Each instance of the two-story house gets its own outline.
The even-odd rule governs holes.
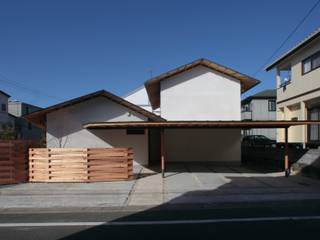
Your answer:
[[[0,121],[1,125],[4,124],[5,124],[9,121],[8,108],[8,98],[11,96],[6,93],[0,90]]]
[[[320,28],[318,30],[305,39],[292,49],[283,55],[267,67],[266,70],[269,71],[276,68],[277,102],[277,120],[320,120]],[[320,125],[312,125],[310,126],[295,126],[289,128],[289,142],[297,144],[313,146],[320,146]],[[284,142],[284,130],[278,130],[277,141],[280,142]]]
[[[44,135],[45,137],[45,132],[40,128],[36,126],[22,117],[24,115],[26,115],[35,111],[41,110],[41,108],[24,102],[9,100],[8,105],[8,112],[13,116],[15,116],[15,127],[18,139],[40,140]]]
[[[175,125],[183,124],[187,121],[196,124],[200,121],[203,125],[207,121],[241,121],[241,94],[260,82],[253,78],[229,68],[205,59],[200,59],[167,72],[145,82],[145,88],[152,110],[161,109],[160,116],[109,92],[103,90],[61,103],[29,114],[25,117],[33,123],[46,129],[47,147],[133,147],[135,162],[144,165],[151,164],[159,154],[159,141],[163,142],[164,154],[167,162],[206,161],[231,162],[239,163],[241,159],[241,130],[237,128],[220,129],[195,128],[186,126],[178,129],[173,126],[165,129],[153,128],[141,128],[137,124],[153,123],[157,124],[166,122]]]
[[[10,97],[10,95],[0,90],[0,130],[10,127],[10,128],[14,128],[14,116],[10,115],[8,112],[8,100]]]
[[[276,120],[276,89],[267,89],[250,96],[241,101],[241,119],[247,121],[272,121]],[[263,135],[271,139],[276,140],[276,129],[251,129],[247,130],[243,130],[243,136],[254,135]]]

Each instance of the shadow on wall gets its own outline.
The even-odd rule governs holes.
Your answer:
[[[248,208],[243,211],[231,212],[232,209],[225,206],[224,208],[215,210],[213,217],[205,207],[200,209],[186,211],[187,206],[195,202],[206,205],[209,199],[217,203],[235,202],[241,200],[248,201],[248,196],[252,194],[256,194],[257,188],[264,182],[270,186],[275,186],[279,193],[279,198],[281,199],[280,191],[285,192],[288,187],[295,183],[299,186],[299,179],[293,175],[290,180],[284,177],[255,177],[255,185],[249,184],[248,177],[227,177],[231,181],[214,189],[197,191],[190,191],[172,199],[165,203],[147,210],[132,214],[113,220],[113,222],[143,221],[187,219],[191,220],[195,218],[201,219],[220,218],[225,218],[232,214],[238,214],[238,217],[259,217],[263,214],[264,217],[272,216],[276,210],[272,206],[267,204],[261,205],[259,211],[247,211]],[[253,223],[239,223],[191,224],[189,225],[181,224],[136,225],[120,225],[109,226],[103,225],[90,228],[73,234],[63,238],[64,240],[83,239],[143,239],[147,238],[154,239],[195,239],[204,238],[208,236],[212,239],[213,235],[217,239],[235,239],[239,237],[239,234],[246,234],[246,237],[253,233],[257,234],[255,237],[263,235],[269,239],[274,239],[275,229],[283,223],[279,222],[274,222],[272,226],[268,225],[260,225]],[[277,232],[277,238],[281,236],[287,239],[289,229],[291,234],[303,233],[301,229],[293,226],[288,229],[288,222],[286,226],[281,226],[283,233]],[[268,195],[262,187],[260,196],[272,204],[272,195]],[[313,211],[320,214],[320,209],[316,207]],[[179,209],[176,208],[176,204],[182,204]],[[315,190],[319,190],[319,184]],[[202,211],[200,215],[198,211]]]

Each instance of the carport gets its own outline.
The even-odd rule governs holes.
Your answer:
[[[162,122],[95,122],[84,124],[82,128],[91,129],[153,129],[155,128],[160,129],[160,143],[161,167],[162,177],[165,178],[165,171],[166,161],[164,153],[164,129],[214,129],[238,129],[245,130],[255,128],[277,128],[284,129],[285,133],[285,141],[284,168],[284,172],[286,177],[290,176],[290,171],[288,149],[288,130],[290,126],[309,125],[320,124],[320,121],[164,121]]]

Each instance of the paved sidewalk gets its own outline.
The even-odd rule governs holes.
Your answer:
[[[145,206],[159,206],[181,204],[200,204],[205,205],[212,204],[273,201],[292,200],[320,200],[320,181],[300,176],[283,177],[283,173],[261,173],[239,166],[223,166],[203,164],[169,164],[165,179],[161,179],[161,174],[156,170],[135,166],[135,180],[120,182],[88,183],[31,183],[0,186],[0,211],[4,212],[17,209],[66,209],[76,208],[80,209],[101,208],[123,208]]]

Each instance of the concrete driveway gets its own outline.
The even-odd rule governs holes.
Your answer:
[[[82,209],[87,210],[91,208],[121,208],[141,206],[172,206],[176,204],[210,204],[270,201],[320,199],[320,181],[300,176],[283,177],[283,173],[266,172],[255,171],[239,166],[225,166],[210,164],[169,164],[166,173],[166,178],[162,179],[158,169],[144,168],[135,165],[135,180],[120,182],[88,183],[31,183],[0,186],[0,211],[5,212],[10,210],[41,209]]]

